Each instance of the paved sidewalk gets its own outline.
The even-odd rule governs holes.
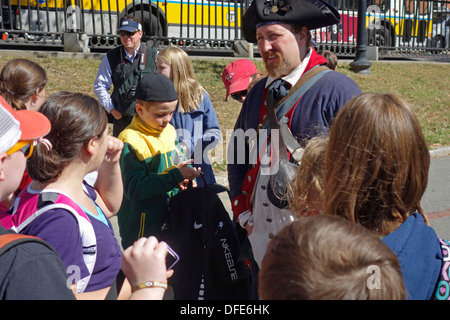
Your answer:
[[[431,157],[431,161],[428,184],[426,191],[422,200],[422,206],[426,214],[430,221],[431,226],[434,228],[439,237],[446,239],[450,239],[450,147],[446,147],[430,151]]]

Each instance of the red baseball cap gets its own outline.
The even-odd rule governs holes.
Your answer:
[[[246,90],[250,82],[250,76],[259,73],[255,65],[252,61],[245,59],[239,59],[233,61],[224,68],[222,75],[222,80],[225,86],[226,90],[226,96],[225,100],[227,100],[228,96],[236,92]]]
[[[46,116],[39,112],[31,110],[15,110],[6,102],[2,96],[0,96],[0,152],[6,152],[20,140],[33,140],[44,136],[50,132],[51,126],[50,122]]]

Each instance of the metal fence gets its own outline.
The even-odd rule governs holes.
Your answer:
[[[376,49],[381,57],[397,56],[401,57],[439,55],[449,57],[450,19],[450,1],[446,0],[433,1],[415,0],[367,0],[366,25],[367,41],[368,49]],[[347,55],[354,56],[356,50],[358,9],[359,0],[328,0],[328,2],[337,8],[341,15],[341,23],[330,27],[312,31],[318,43],[325,48],[333,51],[339,55]]]
[[[116,29],[121,17],[131,14],[142,19],[144,29],[145,39],[158,46],[178,45],[189,52],[222,55],[236,55],[246,51],[247,47],[241,36],[240,23],[242,16],[249,4],[249,0],[14,0],[6,1],[2,0],[2,9],[0,13],[0,48],[22,48],[73,51],[105,51],[120,44]],[[311,31],[313,38],[321,49],[328,49],[340,56],[355,56],[356,48],[358,11],[359,1],[367,1],[366,28],[368,49],[375,49],[380,57],[387,56],[424,56],[434,55],[449,57],[450,19],[450,0],[427,1],[423,0],[325,0],[337,8],[341,15],[341,24]]]

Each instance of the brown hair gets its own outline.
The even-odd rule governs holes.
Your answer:
[[[311,40],[312,38],[311,33],[307,27],[297,24],[291,24],[291,27],[294,34],[296,34],[303,31],[306,37],[306,42],[305,44],[307,48],[309,48],[313,46],[313,44]]]
[[[317,213],[317,210],[322,210],[323,196],[324,172],[328,139],[328,136],[318,136],[311,139],[305,148],[296,176],[288,193],[288,199],[290,208],[296,217]]]
[[[386,235],[392,232],[408,218],[411,212],[416,211],[423,215],[426,222],[420,202],[427,186],[430,155],[419,123],[411,108],[397,94],[365,93],[350,100],[339,112],[331,127],[326,165],[325,186],[325,213],[342,216],[352,221],[356,222],[381,235]]]
[[[134,21],[141,24],[142,26],[142,20],[138,17],[134,15],[133,15],[129,14],[131,15],[126,15],[121,18],[120,21],[121,22],[125,20],[129,20]]]
[[[51,132],[44,137],[49,140],[52,145],[51,149],[47,151],[46,146],[40,143],[36,145],[33,155],[27,160],[27,169],[30,175],[33,179],[45,184],[56,180],[61,174],[66,166],[78,156],[82,148],[85,147],[92,138],[101,136],[105,130],[107,125],[107,116],[103,108],[97,100],[89,96],[79,93],[64,92],[62,91],[52,95],[45,101],[40,110],[51,122]]]
[[[338,64],[338,59],[336,55],[337,54],[335,54],[329,50],[320,50],[316,52],[318,53],[318,54],[323,56],[327,61],[327,67],[331,69],[331,70],[335,70]]]
[[[4,98],[14,109],[19,110],[26,109],[24,102],[39,90],[43,89],[47,82],[47,76],[45,70],[35,62],[25,59],[20,58],[8,61],[4,66],[0,74],[0,93]]]
[[[394,253],[373,233],[357,224],[336,216],[319,215],[310,217],[302,217],[283,228],[269,243],[259,274],[259,295],[262,300],[389,300],[406,299],[406,293],[399,263]]]

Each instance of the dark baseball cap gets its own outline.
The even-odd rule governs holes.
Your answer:
[[[139,23],[133,20],[131,20],[125,19],[121,21],[120,24],[119,28],[116,30],[119,32],[121,31],[134,32],[137,30],[141,31],[142,29],[142,25]]]
[[[172,81],[165,76],[157,73],[153,73],[145,76],[140,79],[136,89],[135,98],[141,100],[145,101],[158,102],[165,102],[177,100],[178,96],[173,84]]]

